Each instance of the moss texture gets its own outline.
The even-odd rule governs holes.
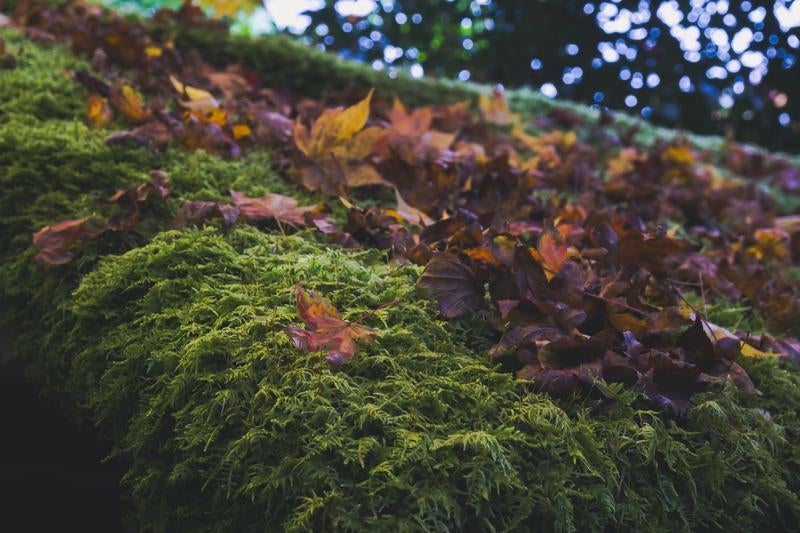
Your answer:
[[[57,48],[47,50],[25,42],[26,54],[15,69],[0,71],[0,285],[5,321],[20,332],[19,349],[32,362],[32,374],[75,418],[96,424],[130,465],[125,481],[137,509],[130,517],[132,528],[148,531],[398,530],[402,531],[611,530],[796,530],[800,513],[800,372],[769,360],[744,362],[763,396],[755,402],[726,387],[700,397],[685,420],[676,421],[649,409],[632,392],[611,388],[615,409],[593,414],[590,402],[557,403],[494,369],[477,347],[485,342],[470,322],[444,323],[437,318],[434,305],[415,291],[416,268],[388,266],[380,252],[341,250],[319,242],[313,233],[284,236],[268,227],[169,231],[154,222],[126,235],[112,234],[83,246],[78,262],[39,271],[31,261],[30,234],[48,222],[92,214],[113,190],[144,179],[151,169],[164,168],[172,179],[171,211],[185,198],[221,198],[229,187],[255,194],[269,190],[311,200],[269,170],[265,154],[229,162],[201,153],[155,155],[139,149],[105,146],[105,132],[89,131],[81,122],[85,95],[51,65],[76,66],[80,62]],[[302,354],[283,331],[298,320],[291,293],[297,282],[326,294],[351,320],[390,300],[400,301],[366,319],[379,333],[344,370],[331,370],[321,354]],[[23,43],[18,35],[3,29],[11,50]]]

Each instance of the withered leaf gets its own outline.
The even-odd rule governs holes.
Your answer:
[[[200,200],[184,203],[179,210],[173,223],[173,227],[177,229],[190,225],[199,225],[218,215],[222,218],[224,227],[228,228],[234,226],[240,215],[240,211],[238,207],[226,203]]]
[[[539,238],[536,250],[541,258],[546,274],[549,279],[556,275],[568,258],[568,246],[560,232],[550,223],[545,226]]]
[[[440,311],[445,317],[452,318],[459,316],[470,310],[474,311],[480,309],[484,302],[484,292],[483,287],[471,269],[456,256],[450,253],[443,252],[434,254],[417,283],[419,287],[430,290],[439,302]]]
[[[368,340],[374,337],[376,333],[374,329],[363,325],[346,321],[341,318],[338,311],[327,298],[312,291],[305,291],[299,286],[295,288],[296,307],[299,315],[307,327],[303,328],[292,324],[287,327],[287,332],[297,347],[309,352],[326,350],[326,358],[331,364],[339,366],[345,364],[357,354],[357,340]]]
[[[65,220],[38,230],[33,237],[33,244],[39,250],[34,259],[40,263],[55,265],[65,264],[72,260],[75,254],[67,248],[78,240],[86,240],[94,238],[106,231],[106,226],[85,218],[77,220]]]
[[[280,224],[287,224],[291,226],[306,226],[305,214],[318,209],[318,205],[300,207],[295,199],[275,193],[268,193],[259,198],[251,198],[231,189],[230,193],[233,205],[239,209],[241,218],[249,222],[255,222],[263,220],[273,219]]]
[[[105,142],[110,145],[119,144],[130,144],[138,146],[146,146],[161,151],[165,150],[169,142],[174,138],[174,134],[165,124],[157,120],[152,120],[133,129],[117,132],[106,137]]]
[[[373,93],[372,89],[365,98],[356,104],[346,109],[340,108],[326,109],[319,118],[315,121],[310,130],[300,123],[295,124],[294,137],[296,145],[306,156],[311,157],[326,155],[350,139],[365,126],[369,116],[371,99]]]
[[[129,85],[123,81],[117,81],[111,86],[110,101],[116,110],[129,120],[138,123],[142,122],[150,116],[150,111],[146,108],[137,92]]]
[[[99,95],[93,94],[88,97],[86,116],[90,123],[95,128],[102,128],[108,125],[111,121],[113,117],[113,113],[107,99]]]

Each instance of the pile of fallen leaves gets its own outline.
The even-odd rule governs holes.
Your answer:
[[[293,199],[274,194],[252,199],[231,190],[231,202],[194,201],[181,207],[171,226],[201,225],[218,216],[226,227],[272,219],[282,226],[317,228],[332,241],[347,247],[368,246],[388,250],[393,260],[425,265],[418,285],[434,294],[445,318],[479,313],[498,331],[492,355],[536,388],[560,397],[597,388],[597,378],[634,387],[663,408],[679,413],[688,407],[690,397],[715,382],[730,380],[748,394],[755,388],[737,358],[778,356],[800,362],[800,283],[800,215],[780,209],[775,197],[800,194],[800,169],[787,160],[730,143],[721,153],[701,152],[681,137],[644,146],[636,143],[637,129],[619,126],[608,112],[591,122],[563,108],[529,122],[509,109],[501,89],[482,96],[476,109],[467,102],[408,110],[397,98],[391,104],[356,87],[315,100],[277,87],[267,88],[253,71],[239,64],[216,70],[195,53],[178,51],[165,28],[173,24],[225,31],[190,4],[155,14],[152,31],[77,0],[55,6],[28,0],[4,23],[17,25],[36,41],[64,40],[90,59],[95,72],[72,73],[88,91],[86,119],[95,128],[124,124],[127,128],[109,136],[106,142],[144,145],[153,150],[199,149],[234,158],[249,150],[269,149],[276,169],[308,189],[339,197],[347,210],[347,222],[340,228],[325,212],[325,205],[300,207]],[[39,262],[57,264],[71,260],[73,242],[132,227],[140,217],[140,207],[151,196],[167,196],[166,177],[156,173],[152,182],[121,191],[109,201],[119,204],[120,216],[109,221],[67,220],[42,229],[34,237]],[[343,321],[324,297],[297,289],[297,309],[309,329],[292,326],[288,332],[302,349],[327,351],[330,362],[342,365],[356,354],[356,341],[375,335],[368,327]],[[765,318],[770,333],[729,331],[710,322],[689,301],[708,303],[745,300]],[[392,207],[359,208],[359,198],[391,198]]]

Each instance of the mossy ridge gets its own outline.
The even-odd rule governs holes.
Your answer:
[[[729,388],[699,397],[686,422],[677,423],[636,405],[634,393],[613,388],[619,408],[599,416],[578,405],[566,409],[487,365],[486,360],[453,340],[448,324],[436,320],[433,306],[414,292],[415,267],[389,267],[378,252],[334,250],[314,243],[304,234],[283,238],[243,226],[225,235],[214,229],[162,233],[149,245],[104,260],[83,281],[59,317],[48,323],[61,334],[57,342],[32,334],[38,365],[67,360],[52,378],[108,433],[133,466],[125,477],[141,510],[135,517],[141,527],[157,530],[383,529],[398,530],[599,530],[603,529],[680,530],[724,527],[759,530],[791,529],[800,516],[798,447],[788,439],[799,428],[800,377],[772,361],[747,362],[760,386],[768,390],[772,423]],[[401,300],[367,320],[379,333],[343,371],[331,370],[321,354],[301,354],[283,330],[297,319],[291,292],[298,281],[327,295],[351,320],[388,301]]]

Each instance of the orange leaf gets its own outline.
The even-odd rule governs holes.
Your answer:
[[[112,121],[113,113],[107,99],[101,96],[92,94],[88,98],[86,113],[87,119],[94,128],[102,128],[108,125]]]
[[[245,137],[251,136],[252,132],[251,128],[245,124],[234,124],[231,129],[234,139],[238,141],[239,140]]]
[[[560,232],[550,223],[545,226],[537,245],[537,251],[542,260],[543,265],[546,268],[545,273],[549,280],[558,273],[561,267],[568,258],[568,246]]]
[[[424,212],[409,205],[403,198],[397,188],[395,188],[395,192],[397,205],[396,211],[402,218],[408,222],[422,226],[426,226],[432,224],[433,220]]]
[[[374,90],[371,90],[363,100],[348,108],[340,108],[326,109],[314,123],[310,131],[303,125],[299,123],[295,124],[294,135],[296,145],[305,155],[312,158],[324,155],[331,151],[336,146],[349,139],[364,127],[369,117],[371,98]]]
[[[128,119],[135,122],[143,122],[150,114],[149,110],[145,107],[136,91],[130,86],[123,82],[117,82],[112,85],[110,97],[111,102],[115,109]]]
[[[292,324],[288,326],[287,332],[297,346],[307,352],[326,350],[326,358],[331,364],[338,365],[344,364],[354,357],[357,352],[356,341],[370,339],[375,336],[375,330],[369,327],[343,320],[340,316],[338,311],[328,299],[312,291],[304,291],[298,286],[295,290],[296,308],[307,329]]]

